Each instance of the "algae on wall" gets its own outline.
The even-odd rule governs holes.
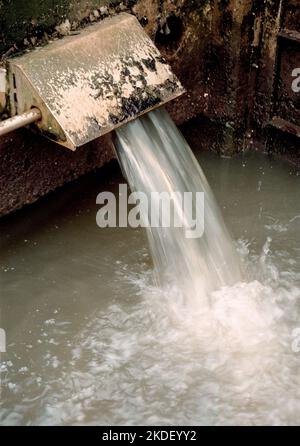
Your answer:
[[[45,30],[50,29],[57,25],[67,18],[70,20],[79,20],[90,10],[112,3],[119,3],[119,0],[81,0],[77,1],[73,0],[31,0],[27,2],[23,0],[0,0],[0,54],[6,51],[15,44],[19,43],[28,35],[33,34],[36,30],[39,34]]]

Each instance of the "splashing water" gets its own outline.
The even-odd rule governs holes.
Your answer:
[[[148,196],[154,191],[204,192],[205,199],[204,232],[202,237],[194,239],[186,239],[183,229],[155,227],[147,228],[148,239],[159,289],[160,303],[150,303],[159,307],[162,314],[167,314],[175,324],[181,326],[184,331],[192,332],[201,344],[205,338],[207,345],[204,350],[227,351],[251,349],[263,340],[274,339],[273,325],[281,315],[270,290],[254,279],[253,283],[242,283],[241,262],[224,222],[210,187],[200,166],[187,143],[165,110],[161,109],[154,111],[139,119],[117,130],[117,150],[120,163],[132,189],[143,192]],[[267,239],[259,260],[261,270],[265,270],[270,247],[271,239]],[[247,276],[246,267],[243,275]],[[148,217],[144,211],[144,219]]]
[[[151,192],[166,193],[177,192],[182,197],[185,192],[192,192],[194,201],[193,207],[196,211],[195,192],[204,192],[204,233],[202,237],[194,238],[187,238],[184,229],[184,221],[181,228],[175,227],[150,227],[147,231],[150,249],[154,263],[156,276],[160,285],[172,284],[179,288],[185,297],[186,303],[192,304],[197,296],[201,296],[203,303],[211,291],[225,285],[232,285],[241,279],[238,259],[231,239],[228,233],[212,192],[203,172],[186,141],[176,127],[166,111],[160,109],[151,112],[139,119],[117,130],[117,150],[120,162],[132,190],[145,193],[150,202]],[[154,211],[159,214],[161,208],[157,205]],[[149,218],[144,210],[144,219]],[[183,212],[180,216],[183,221],[185,217]]]

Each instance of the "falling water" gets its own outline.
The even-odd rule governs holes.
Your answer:
[[[165,110],[160,109],[151,112],[141,118],[130,123],[117,130],[117,150],[120,162],[132,190],[145,193],[150,201],[151,192],[168,193],[176,192],[183,196],[183,192],[193,192],[193,209],[196,210],[195,192],[204,192],[204,231],[202,237],[192,238],[186,238],[184,221],[181,228],[175,227],[148,227],[148,236],[150,249],[154,262],[156,276],[160,285],[173,284],[180,288],[186,298],[195,296],[200,294],[203,299],[213,290],[225,285],[232,285],[241,279],[239,264],[231,238],[226,228],[210,187],[201,168],[187,143]],[[155,210],[158,214],[161,208],[157,205]],[[179,214],[183,221],[186,217],[183,213]],[[145,219],[149,216],[144,214]]]

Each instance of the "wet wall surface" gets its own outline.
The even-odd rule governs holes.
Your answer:
[[[113,4],[113,1],[101,0],[33,0],[26,2],[21,0],[0,1],[0,54],[5,52],[15,45],[18,47],[24,44],[24,39],[28,39],[28,45],[33,44],[36,39],[41,39],[44,33],[55,28],[58,25],[67,19],[74,21],[79,20],[86,14],[96,8],[109,4]]]
[[[75,152],[65,149],[39,135],[33,135],[28,129],[23,129],[10,136],[5,137],[0,145],[0,215],[4,215],[35,201],[40,197],[70,181],[108,162],[115,156],[110,137],[104,137],[81,148]]]

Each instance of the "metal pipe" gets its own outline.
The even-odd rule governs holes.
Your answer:
[[[39,109],[37,108],[32,108],[32,109],[20,115],[17,115],[13,117],[0,122],[0,136],[2,136],[15,130],[35,122],[41,119],[42,115]]]

